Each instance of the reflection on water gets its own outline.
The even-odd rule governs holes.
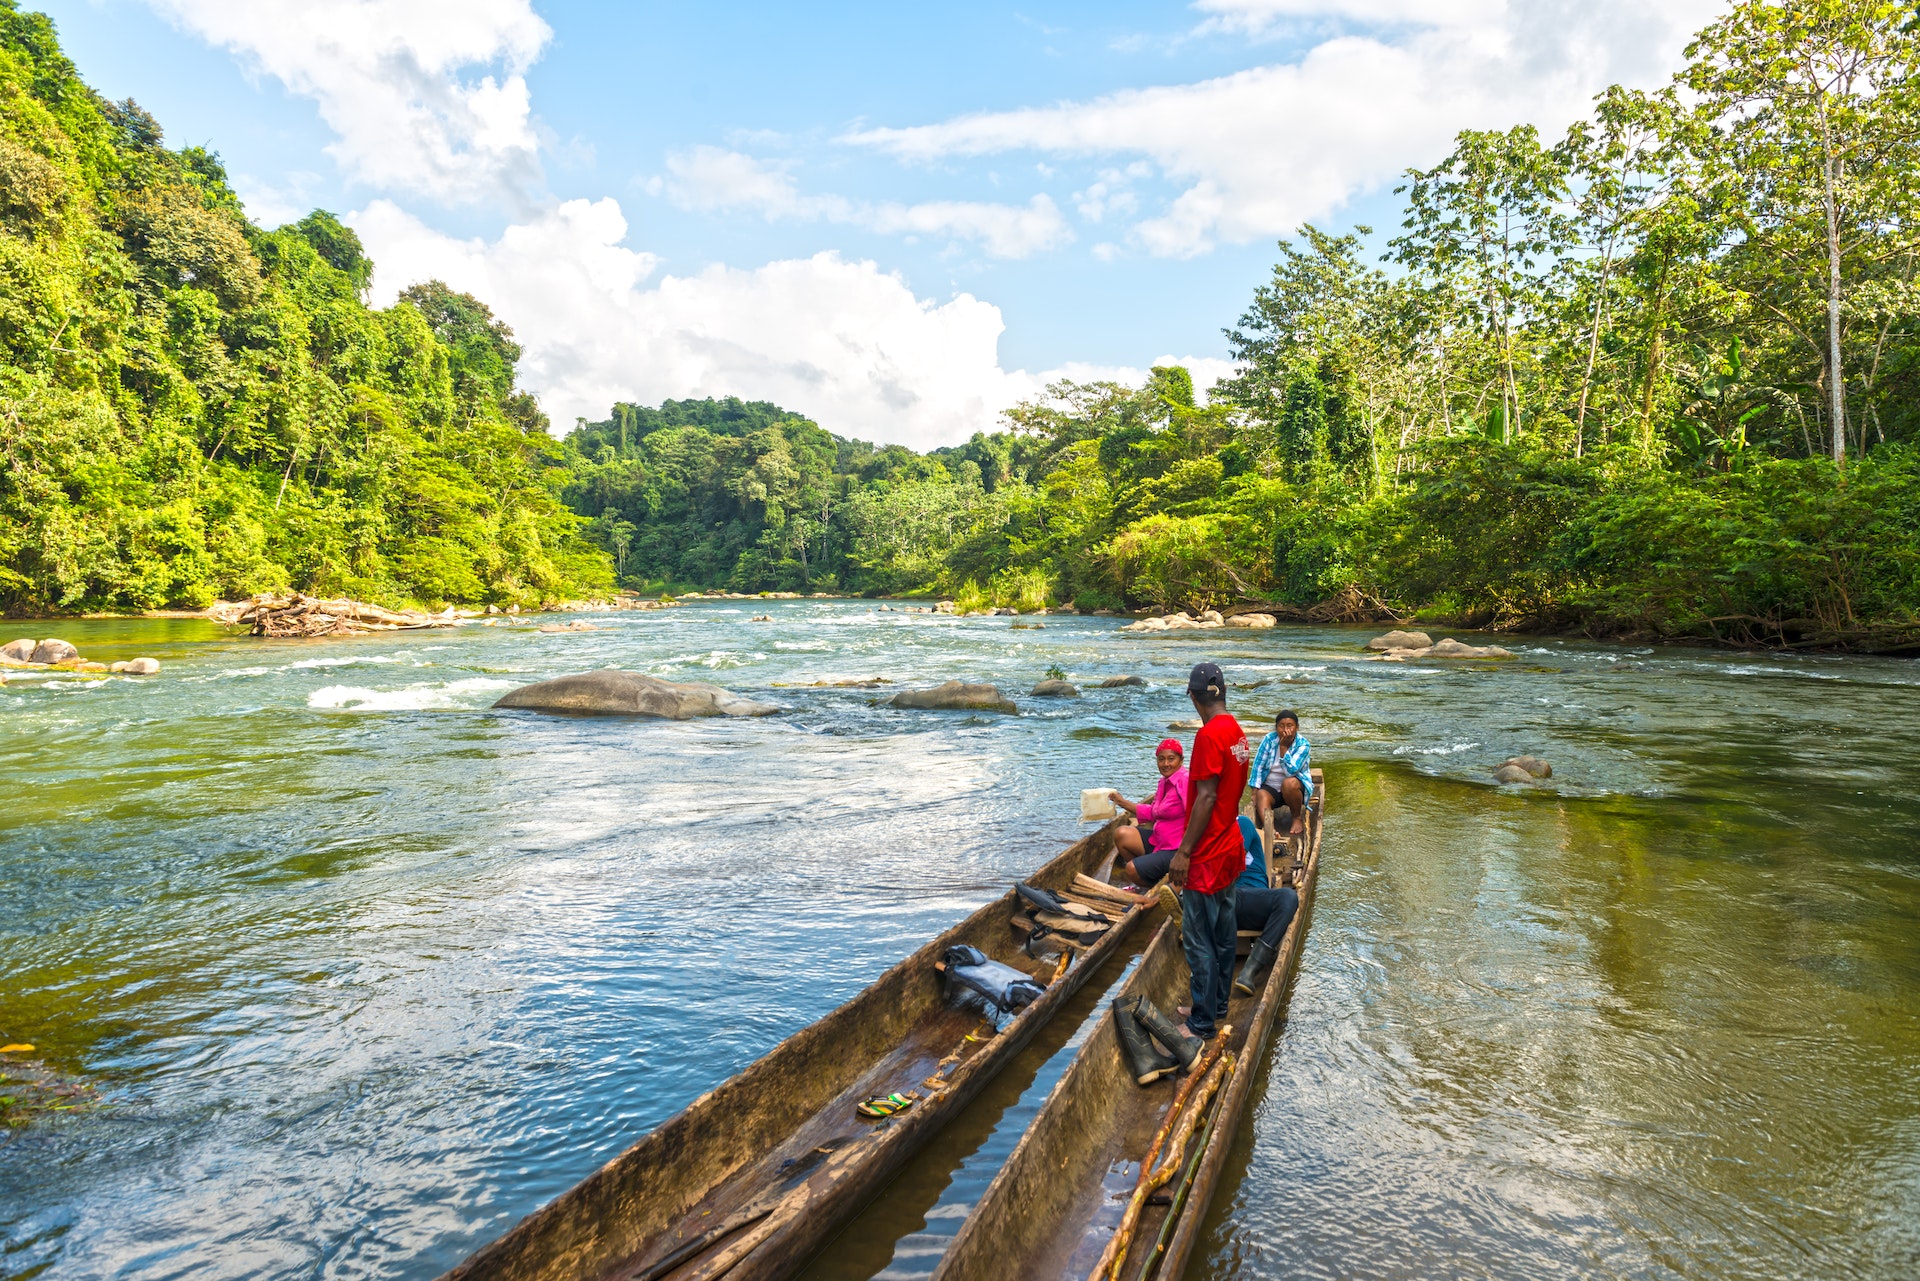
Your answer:
[[[603,631],[556,636],[507,627],[270,645],[183,620],[16,626],[75,639],[92,658],[160,657],[166,670],[148,681],[23,680],[0,689],[0,1033],[101,1084],[114,1106],[0,1141],[0,1276],[433,1276],[1074,838],[1081,787],[1143,788],[1191,661],[1220,659],[1248,721],[1295,704],[1334,784],[1321,894],[1289,1017],[1193,1276],[1908,1276],[1920,1271],[1920,853],[1920,673],[1910,664],[1540,642],[1502,669],[1369,662],[1351,630],[1115,637],[1111,620],[1047,618],[1045,630],[877,611],[855,602],[752,602],[605,619]],[[1070,1053],[1029,1055],[847,1234],[820,1276],[923,1275]],[[754,692],[793,710],[777,720],[682,725],[544,718],[483,710],[511,684],[609,663]],[[1084,682],[1137,671],[1155,684],[1027,703],[1019,717],[892,712],[888,692],[811,682],[983,678],[1020,693],[1056,662]],[[1551,785],[1504,794],[1483,784],[1489,765],[1523,750],[1555,761]]]
[[[1497,797],[1364,762],[1335,768],[1330,793],[1340,799],[1305,964],[1251,1134],[1244,1177],[1216,1209],[1208,1242],[1214,1275],[1429,1276],[1893,1277],[1914,1275],[1920,1252],[1920,943],[1912,784],[1890,797],[1806,777],[1763,809],[1734,794],[1665,802]],[[1807,821],[1853,809],[1884,826]]]

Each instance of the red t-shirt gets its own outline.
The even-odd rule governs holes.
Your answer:
[[[1214,894],[1234,883],[1247,863],[1238,819],[1240,800],[1247,780],[1251,755],[1242,727],[1231,714],[1223,713],[1210,720],[1196,735],[1190,759],[1190,803],[1202,779],[1219,779],[1214,807],[1192,858],[1185,887],[1203,894]]]

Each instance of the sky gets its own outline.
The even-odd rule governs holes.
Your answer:
[[[1442,160],[1456,131],[1529,122],[1556,136],[1609,84],[1663,84],[1722,0],[1197,0],[1193,3],[709,4],[592,0],[41,0],[85,79],[111,99],[135,98],[162,122],[172,146],[200,144],[220,153],[252,219],[268,228],[327,207],[357,229],[375,262],[374,303],[432,277],[484,299],[526,346],[521,376],[561,430],[614,404],[711,395],[773,400],[843,435],[922,448],[959,442],[1059,378],[1139,380],[1152,363],[1187,363],[1203,388],[1230,371],[1225,336],[1299,226],[1395,228],[1397,175]]]

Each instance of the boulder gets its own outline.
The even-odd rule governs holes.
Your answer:
[[[1017,711],[1016,705],[1002,694],[996,685],[949,680],[941,685],[927,689],[902,691],[889,701],[891,706],[909,709],[948,710],[979,710],[1012,713]]]
[[[541,682],[508,692],[492,706],[499,708],[591,715],[645,716],[681,720],[714,716],[759,716],[775,714],[780,708],[741,697],[712,684],[672,682],[637,673],[610,668]]]
[[[991,612],[996,616],[1017,616],[1018,610],[1012,607],[997,607]]]
[[[934,608],[934,612],[942,614],[952,614],[956,611],[953,600],[941,600],[936,602]]]
[[[1500,646],[1473,646],[1447,637],[1417,656],[1435,658],[1513,658],[1512,652]]]
[[[1395,630],[1372,639],[1367,643],[1366,648],[1373,651],[1388,651],[1422,649],[1429,649],[1434,643],[1427,633]]]
[[[762,615],[752,616],[748,621],[755,622],[769,622],[773,621],[770,615]]]
[[[31,638],[21,638],[0,646],[0,659],[12,662],[30,662],[38,642]]]
[[[1550,763],[1541,758],[1528,755],[1510,758],[1500,767],[1515,766],[1525,771],[1533,778],[1550,778],[1553,772]]]
[[[76,658],[78,654],[76,647],[66,641],[58,639],[44,639],[34,648],[30,661],[46,664],[55,664]]]
[[[159,661],[149,657],[143,657],[113,663],[110,670],[114,672],[141,676],[156,674],[161,670]]]
[[[1031,697],[1078,697],[1080,692],[1076,686],[1066,680],[1048,679],[1035,684],[1030,691]]]
[[[1206,609],[1197,617],[1196,621],[1202,624],[1210,624],[1216,626],[1225,626],[1225,621],[1219,610]]]
[[[1276,626],[1277,619],[1274,615],[1263,613],[1248,613],[1234,616],[1226,619],[1226,626],[1231,627],[1259,629],[1270,629]]]
[[[1165,618],[1155,617],[1149,617],[1123,626],[1120,631],[1137,632],[1167,630],[1169,625]]]
[[[1501,784],[1519,784],[1532,782],[1534,776],[1527,770],[1516,764],[1508,763],[1496,767],[1493,772],[1494,779]]]
[[[1100,683],[1100,688],[1112,688],[1145,686],[1149,683],[1143,678],[1137,675],[1127,675],[1108,678]]]

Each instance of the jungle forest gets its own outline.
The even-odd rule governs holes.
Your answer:
[[[10,612],[143,609],[289,586],[396,603],[535,603],[619,587],[649,592],[696,587],[951,596],[965,604],[1126,609],[1261,605],[1312,619],[1419,618],[1470,626],[1889,650],[1920,648],[1920,38],[1910,6],[1864,0],[1740,4],[1696,37],[1674,82],[1654,92],[1610,88],[1563,137],[1528,126],[1458,135],[1452,153],[1404,176],[1398,228],[1300,229],[1224,336],[1239,373],[1205,390],[1182,367],[1155,368],[1142,387],[1061,382],[964,444],[923,453],[843,438],[794,410],[735,398],[624,405],[557,438],[518,378],[514,334],[477,299],[428,281],[379,311],[364,302],[372,268],[354,232],[324,210],[271,232],[248,222],[214,154],[164,146],[160,126],[133,103],[107,103],[82,84],[44,17],[0,8],[0,600]]]

